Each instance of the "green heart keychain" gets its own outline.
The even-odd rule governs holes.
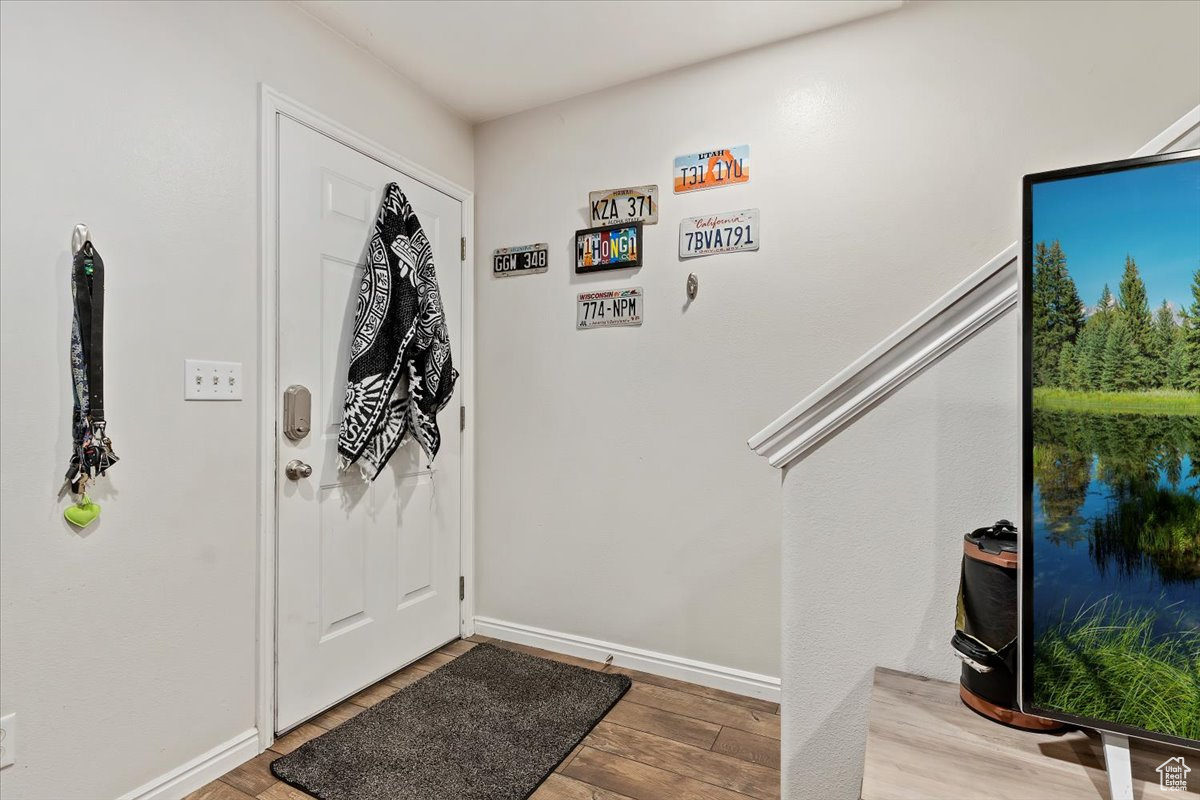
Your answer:
[[[67,521],[76,526],[83,528],[90,524],[99,516],[101,509],[99,505],[91,501],[87,494],[81,494],[79,501],[64,510],[64,516]]]

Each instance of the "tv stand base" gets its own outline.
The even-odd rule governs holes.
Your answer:
[[[1104,755],[1108,778],[1110,800],[1134,800],[1134,794],[1132,772],[1128,737],[1124,735],[1101,732]]]

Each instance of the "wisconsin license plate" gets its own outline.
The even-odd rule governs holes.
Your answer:
[[[743,145],[676,157],[674,161],[674,193],[683,193],[748,182],[750,178],[749,145]]]
[[[549,246],[546,242],[536,244],[496,249],[493,256],[493,274],[499,276],[504,276],[545,272],[548,267],[548,252]]]
[[[584,273],[602,270],[641,266],[641,249],[642,223],[634,223],[616,226],[599,227],[577,231],[576,236],[576,273]]]
[[[642,287],[582,293],[578,295],[577,306],[577,329],[622,326],[634,326],[642,324],[643,304]]]
[[[742,210],[682,219],[680,223],[679,238],[679,257],[684,258],[759,249],[759,209]]]
[[[654,185],[641,186],[599,191],[589,193],[589,200],[591,211],[591,225],[596,226],[604,226],[632,222],[642,222],[646,224],[656,224],[658,220],[658,187]]]

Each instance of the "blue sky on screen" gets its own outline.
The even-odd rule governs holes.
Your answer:
[[[1191,305],[1190,287],[1194,271],[1200,268],[1200,159],[1035,184],[1033,188],[1033,242],[1060,240],[1069,270],[1084,303],[1094,307],[1106,282],[1116,296],[1127,253],[1133,256],[1146,285],[1152,311],[1166,298],[1177,309]]]

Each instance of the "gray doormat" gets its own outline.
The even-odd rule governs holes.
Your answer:
[[[273,762],[270,769],[278,778],[323,800],[525,800],[630,688],[631,680],[625,676],[592,671],[480,643],[468,652],[373,707]]]

